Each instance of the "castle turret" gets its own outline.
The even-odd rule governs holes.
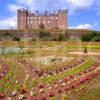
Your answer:
[[[27,27],[27,18],[28,10],[22,9],[18,9],[17,12],[17,23],[18,29],[26,29]]]
[[[58,15],[58,26],[59,24],[58,28],[59,27],[62,29],[66,29],[68,25],[67,26],[68,21],[67,23],[68,20],[67,19],[68,11],[66,10],[60,10],[59,8]]]

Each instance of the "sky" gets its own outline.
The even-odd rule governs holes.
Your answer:
[[[100,0],[0,0],[0,29],[9,29],[13,28],[16,29],[17,27],[17,9],[22,8],[23,8],[33,11],[37,11],[37,10],[41,12],[42,13],[46,11],[47,11],[51,12],[55,10],[56,12],[59,9],[63,9],[61,10],[67,9],[68,11],[68,28],[81,29],[88,29],[99,30],[100,32]]]

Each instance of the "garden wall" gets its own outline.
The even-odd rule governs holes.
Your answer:
[[[31,38],[35,36],[37,33],[42,32],[48,32],[52,34],[62,34],[66,33],[71,37],[81,38],[79,37],[85,33],[92,31],[92,30],[78,29],[69,29],[63,30],[57,29],[55,30],[0,30],[0,37],[5,34],[8,33],[19,38],[25,38],[30,37],[28,38],[32,37]]]

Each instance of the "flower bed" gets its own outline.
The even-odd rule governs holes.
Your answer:
[[[98,59],[95,60],[95,58],[87,58],[89,57],[78,59],[78,58],[72,62],[73,58],[69,64],[68,62],[66,66],[65,67],[62,63],[62,66],[56,69],[56,68],[52,70],[52,66],[48,69],[53,73],[47,73],[43,70],[45,70],[43,67],[39,69],[39,67],[33,65],[33,61],[25,58],[20,58],[16,57],[12,59],[7,58],[1,61],[5,64],[4,69],[7,68],[8,70],[5,76],[0,79],[0,98],[9,99],[9,98],[17,100],[18,99],[26,99],[35,100],[33,99],[40,100],[52,100],[50,99],[57,100],[62,100],[62,98],[66,98],[66,96],[65,94],[75,90],[79,88],[84,84],[85,84],[90,81],[94,78],[99,76],[100,75],[100,71],[99,64],[100,66]],[[41,71],[42,76],[40,78],[39,75]],[[5,66],[9,66],[7,67],[5,67]],[[57,67],[56,65],[55,67]],[[34,72],[33,70],[34,68]],[[44,75],[45,74],[47,75]]]

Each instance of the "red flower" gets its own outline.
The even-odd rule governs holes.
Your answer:
[[[60,89],[59,88],[58,93],[62,93],[62,90]]]
[[[26,91],[24,88],[21,90],[21,94],[24,94]]]
[[[48,95],[49,97],[53,97],[55,95],[51,92],[49,92]]]
[[[67,91],[69,90],[68,87],[64,87],[64,90]]]
[[[72,75],[70,75],[70,78],[74,78],[74,76]]]
[[[46,98],[47,97],[43,96],[42,95],[41,100],[46,100]]]
[[[80,81],[80,83],[84,83],[86,80],[86,78],[81,78]]]
[[[92,70],[96,69],[96,66],[92,66],[94,67],[91,67],[91,71]]]
[[[30,95],[30,100],[34,100],[32,95],[31,97]]]
[[[64,78],[64,80],[65,82],[69,80],[69,78]]]
[[[40,83],[39,88],[44,88],[43,84],[41,84]]]
[[[1,74],[0,76],[0,80],[2,78]]]
[[[5,97],[3,93],[0,93],[0,98],[4,98]]]
[[[81,84],[79,82],[75,82],[72,84],[72,88],[76,88]]]

